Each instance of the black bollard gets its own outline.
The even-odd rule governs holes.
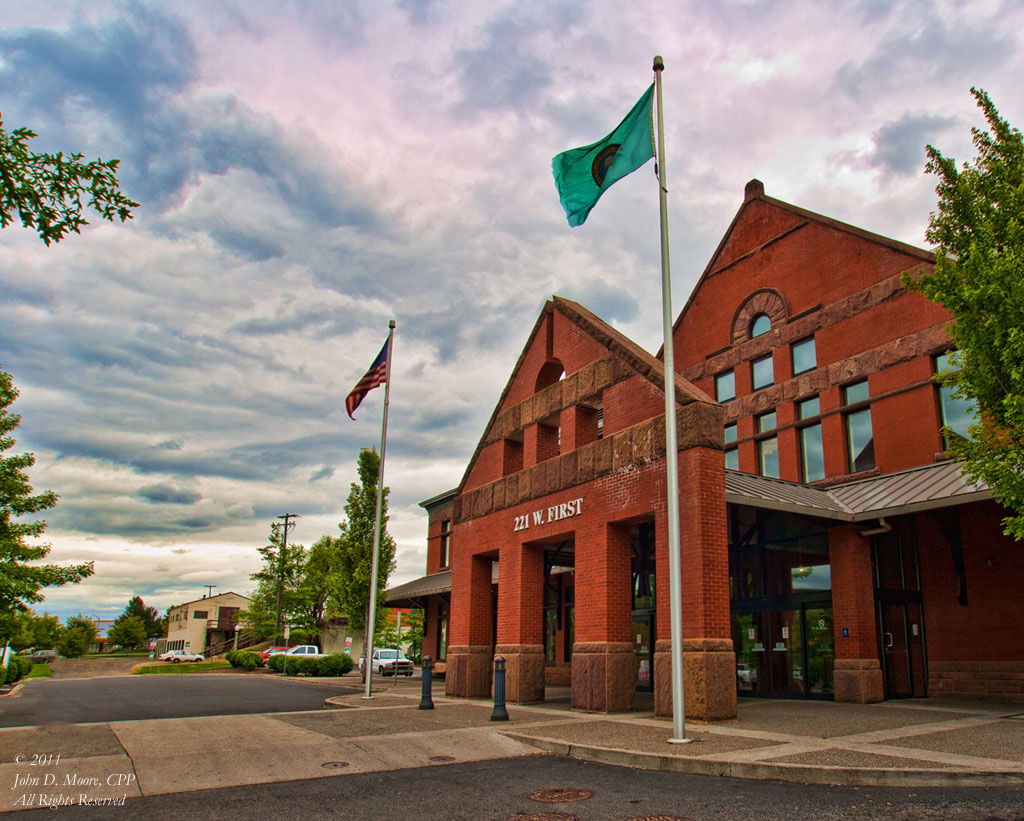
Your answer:
[[[494,705],[490,719],[492,721],[509,721],[509,716],[505,704],[505,659],[500,656],[496,656],[494,660]]]
[[[428,656],[424,656],[422,662],[421,675],[422,679],[421,698],[418,709],[423,710],[431,710],[435,708],[432,699],[432,659]]]

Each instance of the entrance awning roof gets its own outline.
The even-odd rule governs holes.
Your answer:
[[[946,461],[889,474],[856,480],[825,489],[774,479],[726,470],[726,499],[729,503],[774,509],[852,522],[968,503],[993,498],[988,486],[974,484],[963,475],[961,462]]]
[[[387,590],[384,605],[392,607],[404,608],[422,606],[415,601],[430,595],[450,592],[452,572],[448,570],[421,577]]]

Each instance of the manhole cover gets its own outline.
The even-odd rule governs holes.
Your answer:
[[[330,762],[326,762],[322,764],[322,767],[328,769],[341,769],[349,766],[348,762],[336,761],[332,761]]]
[[[453,762],[457,760],[454,756],[441,755],[430,756],[429,760],[433,762]]]
[[[508,821],[578,821],[580,817],[557,812],[539,812],[531,814],[524,814],[511,817]]]
[[[582,800],[590,798],[593,794],[591,791],[573,788],[549,788],[534,791],[530,793],[528,797],[532,800],[540,802],[556,803],[561,802],[570,802]]]

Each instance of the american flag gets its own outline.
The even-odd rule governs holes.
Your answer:
[[[387,368],[388,350],[391,337],[387,340],[368,370],[346,398],[345,404],[348,415],[354,420],[353,412],[357,409],[369,391],[384,383],[387,378]]]

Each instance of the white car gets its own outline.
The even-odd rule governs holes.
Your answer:
[[[398,650],[387,648],[379,648],[373,650],[372,663],[373,672],[381,676],[398,675],[413,676],[414,664]],[[364,658],[359,659],[359,669],[362,670]]]
[[[293,656],[304,657],[319,657],[326,654],[321,653],[319,647],[315,645],[299,645],[288,650],[286,654],[291,657]]]
[[[188,662],[200,662],[205,660],[205,656],[193,652],[189,650],[176,650],[166,652],[158,656],[159,660],[170,661],[173,663]]]

